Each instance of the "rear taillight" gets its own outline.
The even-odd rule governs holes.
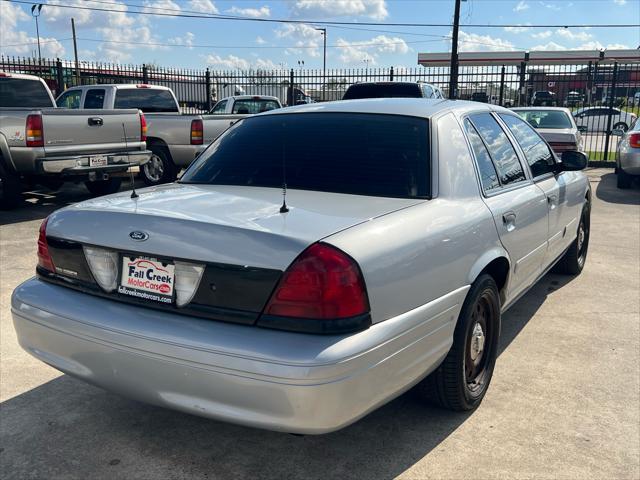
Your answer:
[[[94,278],[100,287],[107,292],[111,292],[115,290],[117,286],[118,262],[118,254],[112,251],[94,247],[83,246],[83,248],[86,259]]]
[[[306,249],[289,267],[284,273],[276,289],[264,310],[264,314],[273,316],[328,320],[355,317],[369,312],[369,304],[364,281],[360,269],[354,260],[343,252],[329,245],[318,243]]]
[[[191,123],[191,145],[203,145],[203,121],[200,119],[194,119]]]
[[[140,121],[140,137],[141,137],[140,141],[146,141],[147,139],[147,126],[146,119],[143,113],[141,112],[139,113]]]
[[[42,116],[39,114],[32,114],[27,116],[25,129],[26,133],[26,147],[43,147],[44,145],[43,127]]]
[[[628,136],[629,144],[629,145],[634,148],[640,148],[640,133],[633,133]]]
[[[39,236],[37,244],[38,266],[50,272],[55,273],[55,267],[49,251],[48,245],[46,237],[46,229],[48,221],[48,216],[41,224],[39,231]]]

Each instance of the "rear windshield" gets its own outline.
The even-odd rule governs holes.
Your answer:
[[[239,99],[234,102],[232,114],[256,114],[280,108],[280,105],[275,100],[265,99]]]
[[[127,109],[131,108],[138,109],[148,113],[159,112],[178,112],[178,108],[173,96],[168,90],[142,88],[134,89],[118,89],[115,97],[114,108],[119,109]]]
[[[5,107],[42,108],[54,106],[52,101],[45,87],[40,81],[5,77],[0,79],[0,107]]]
[[[419,85],[410,83],[386,83],[382,84],[356,84],[349,87],[343,96],[343,100],[373,98],[420,98],[423,96]]]
[[[270,187],[281,188],[285,182],[288,188],[360,195],[411,198],[427,198],[430,193],[428,123],[426,119],[405,116],[344,113],[304,113],[300,114],[281,114],[251,117],[238,123],[215,141],[184,174],[181,181],[185,183]]]
[[[516,113],[535,128],[560,129],[566,129],[574,127],[568,115],[564,111],[541,110],[529,110],[527,111],[516,111]]]

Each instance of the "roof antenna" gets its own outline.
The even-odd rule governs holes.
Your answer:
[[[124,136],[125,148],[127,152],[127,158],[129,166],[128,168],[130,175],[130,179],[132,187],[132,192],[130,198],[133,199],[137,198],[140,196],[136,193],[133,173],[131,169],[129,153],[127,140],[127,136],[124,121],[122,124],[123,132]]]
[[[286,181],[286,140],[284,140],[283,143],[282,167],[282,188],[283,202],[281,207],[279,211],[281,213],[286,213],[290,211],[286,203],[287,186]]]

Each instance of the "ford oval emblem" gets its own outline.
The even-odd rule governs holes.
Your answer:
[[[150,236],[146,233],[141,231],[131,231],[129,235],[131,239],[135,240],[136,241],[143,241],[147,240]]]

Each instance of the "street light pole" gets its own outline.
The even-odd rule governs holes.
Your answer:
[[[452,43],[450,67],[449,97],[449,99],[453,99],[457,98],[458,70],[458,43],[459,21],[461,4],[461,0],[455,0],[455,4],[454,19],[452,37]]]
[[[39,33],[39,29],[38,18],[41,12],[43,5],[44,4],[34,4],[31,8],[31,13],[33,18],[34,16],[36,23],[37,39],[38,49],[39,65],[41,65],[41,50]]]
[[[326,77],[326,70],[327,36],[327,28],[314,28],[319,31],[320,31],[323,36],[323,76],[322,97],[323,102],[325,99]]]

